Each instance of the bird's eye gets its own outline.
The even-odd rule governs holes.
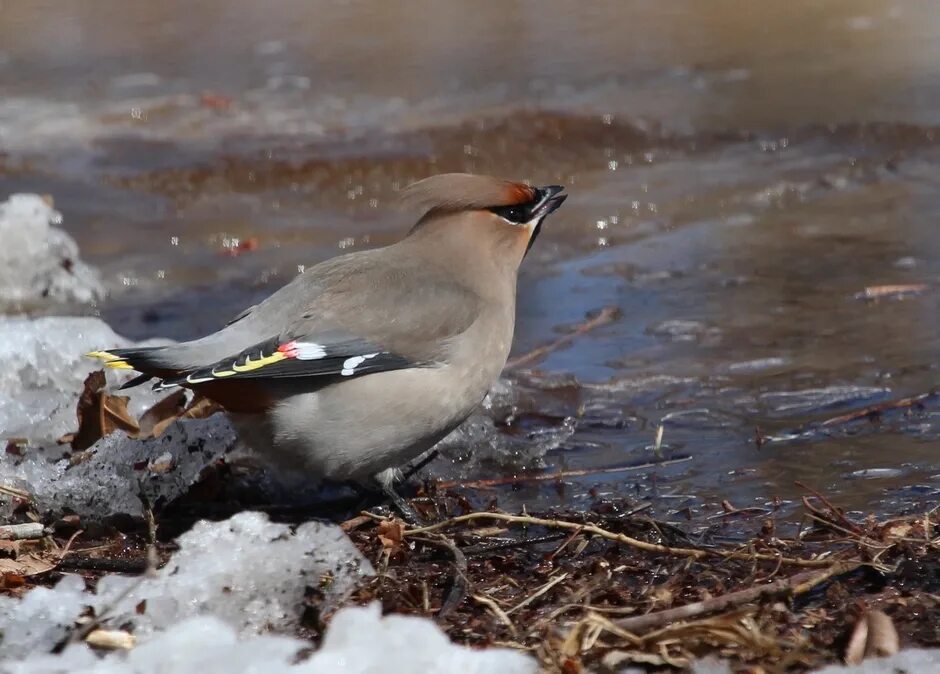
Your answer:
[[[511,206],[496,207],[489,209],[495,214],[505,219],[510,222],[517,224],[521,224],[528,221],[528,210],[525,205],[515,205]]]

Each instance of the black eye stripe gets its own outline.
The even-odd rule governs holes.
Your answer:
[[[509,206],[495,207],[488,209],[493,213],[515,224],[520,224],[528,222],[531,218],[533,209],[536,204],[534,201],[529,203]]]

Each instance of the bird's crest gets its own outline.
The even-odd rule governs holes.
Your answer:
[[[522,183],[508,181],[489,176],[460,173],[449,173],[432,176],[411,184],[402,191],[401,196],[403,202],[406,206],[420,208],[426,211],[451,211],[480,209],[528,203],[536,197],[535,189]]]

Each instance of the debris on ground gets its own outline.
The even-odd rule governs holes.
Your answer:
[[[234,652],[253,642],[263,649],[280,644],[285,671],[316,671],[326,665],[336,672],[409,671],[404,663],[432,663],[443,657],[480,657],[460,668],[494,671],[706,671],[702,658],[717,657],[735,672],[808,671],[843,661],[867,664],[882,656],[937,659],[937,653],[909,649],[940,647],[940,514],[938,510],[893,519],[851,519],[819,493],[804,498],[804,525],[791,526],[760,514],[753,519],[754,535],[734,540],[713,529],[691,532],[651,518],[634,502],[598,500],[588,512],[507,513],[496,510],[473,510],[457,488],[437,494],[431,485],[410,503],[429,523],[418,527],[377,511],[364,511],[338,526],[309,522],[298,526],[272,523],[260,513],[243,513],[221,523],[200,522],[177,539],[150,535],[174,530],[172,510],[157,512],[151,525],[83,531],[79,520],[46,522],[48,534],[41,539],[8,541],[0,556],[39,555],[50,567],[31,575],[4,573],[4,598],[0,598],[0,651],[6,656],[32,654],[49,669],[23,667],[12,671],[80,671],[96,662],[142,662],[157,644],[181,644],[180,624],[205,631],[207,653],[223,642]],[[305,522],[310,513],[283,510],[277,515],[289,521]],[[106,657],[90,656],[89,634]],[[156,578],[148,576],[148,554],[157,560]],[[367,622],[371,650],[360,641]],[[740,527],[748,514],[735,511],[735,523]],[[340,605],[370,607],[334,612]],[[179,671],[190,671],[193,655]],[[484,651],[455,649],[452,643]]]

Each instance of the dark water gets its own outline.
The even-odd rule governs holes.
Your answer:
[[[171,2],[145,3],[5,1],[0,27],[0,197],[15,190],[51,193],[88,260],[103,270],[113,294],[100,314],[126,336],[190,338],[216,328],[238,310],[287,281],[301,267],[346,251],[392,242],[407,228],[409,216],[393,209],[395,188],[431,173],[458,169],[568,186],[571,198],[546,227],[521,277],[516,353],[549,341],[603,306],[619,307],[622,318],[540,361],[537,374],[519,374],[512,430],[516,449],[567,423],[576,431],[539,461],[522,449],[513,465],[575,469],[647,462],[661,422],[665,457],[692,457],[659,470],[577,477],[566,489],[524,487],[514,498],[549,504],[597,491],[661,496],[681,507],[728,499],[738,508],[797,498],[800,480],[855,510],[895,511],[940,501],[940,415],[933,399],[875,417],[821,427],[824,420],[872,405],[929,392],[937,384],[940,214],[940,4],[868,1],[758,3],[745,2],[418,2]],[[866,287],[924,283],[919,293],[862,300]],[[225,252],[247,241],[252,250],[233,257]]]

